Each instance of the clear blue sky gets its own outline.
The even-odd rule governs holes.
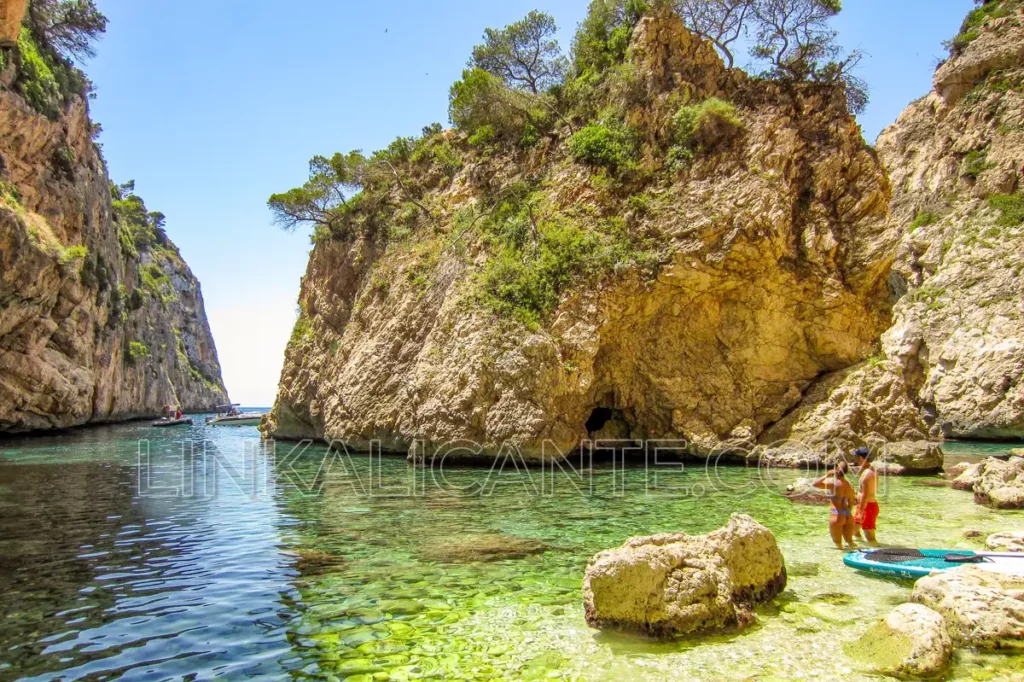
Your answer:
[[[436,120],[447,124],[447,93],[486,26],[500,27],[536,8],[556,16],[566,49],[588,0],[473,0],[362,2],[347,0],[305,0],[288,4],[259,0],[97,0],[111,21],[96,58],[84,66],[99,91],[91,113],[105,127],[101,140],[114,181],[134,179],[149,208],[167,214],[168,231],[201,282],[230,397],[247,405],[270,405],[274,399],[285,345],[295,319],[297,293],[310,246],[306,233],[286,234],[272,226],[264,203],[269,195],[303,183],[310,156],[354,149],[375,150]],[[859,73],[871,84],[872,103],[860,120],[870,141],[911,101],[927,92],[943,40],[954,35],[972,0],[848,0],[837,25],[843,44],[870,54]]]

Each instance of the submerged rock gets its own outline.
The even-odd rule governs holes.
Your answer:
[[[986,545],[990,550],[1000,552],[1024,552],[1024,531],[1007,531],[993,534],[988,536],[986,540]]]
[[[1024,578],[1002,575],[969,566],[935,574],[917,580],[911,599],[944,615],[949,634],[956,644],[987,649],[1024,648],[1024,582]]]
[[[421,556],[426,560],[448,563],[464,563],[478,561],[495,561],[507,559],[519,559],[546,551],[548,546],[536,540],[500,534],[486,534],[451,539],[442,539],[420,551]]]
[[[960,462],[949,467],[945,467],[944,472],[945,476],[950,479],[954,479],[958,477],[972,465],[968,462]]]
[[[309,549],[298,549],[294,551],[298,557],[295,565],[302,575],[316,576],[338,571],[345,565],[345,558],[325,552]]]
[[[747,625],[755,619],[752,607],[772,598],[785,588],[787,578],[784,560],[772,532],[747,515],[734,513],[725,527],[704,536],[692,536],[682,533],[633,538],[620,547],[599,553],[592,558],[585,572],[583,591],[586,619],[592,627],[618,629],[658,636],[670,636]]]
[[[948,665],[952,652],[952,641],[946,630],[946,624],[942,615],[920,604],[911,603],[898,606],[884,619],[871,628],[858,640],[847,647],[848,654],[864,662],[876,673],[900,676],[927,676],[939,673]]]

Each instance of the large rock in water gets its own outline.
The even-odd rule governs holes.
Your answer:
[[[966,490],[973,490],[975,502],[999,509],[1015,509],[1024,508],[1024,458],[1013,457],[1008,461],[990,458],[969,469],[954,481],[954,487]]]
[[[936,573],[918,580],[913,591],[912,600],[944,615],[949,634],[956,644],[986,649],[1024,648],[1024,578],[1002,575],[970,566],[966,566],[955,570]]]
[[[925,475],[938,473],[943,469],[944,459],[944,453],[939,444],[927,441],[911,441],[905,442],[888,443],[882,447],[877,459],[877,463],[887,474],[896,475]]]
[[[858,641],[848,647],[848,652],[855,658],[867,663],[873,672],[886,675],[907,676],[930,676],[941,672],[949,663],[952,653],[952,641],[947,632],[945,620],[942,615],[920,604],[909,603],[901,605],[889,613],[887,617],[868,630]]]
[[[733,514],[726,527],[703,536],[691,536],[681,533],[632,538],[621,547],[601,552],[592,558],[586,570],[583,586],[586,619],[590,626],[625,630],[659,636],[670,636],[746,625],[754,619],[753,606],[776,596],[786,586],[786,571],[783,557],[771,532],[746,514]]]

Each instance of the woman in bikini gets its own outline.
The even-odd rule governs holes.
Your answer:
[[[851,484],[846,480],[847,466],[846,462],[839,462],[835,468],[814,482],[814,487],[829,491],[830,507],[829,530],[836,547],[842,550],[844,539],[848,548],[856,549],[853,539],[854,526],[853,509],[856,499],[856,493]]]

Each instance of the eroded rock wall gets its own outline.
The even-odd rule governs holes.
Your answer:
[[[0,0],[0,45],[8,45],[16,43],[21,30],[22,21],[24,17],[27,7],[27,0]]]
[[[794,408],[817,377],[852,366],[872,355],[879,335],[891,324],[889,276],[895,246],[888,222],[890,187],[879,160],[863,142],[858,126],[827,93],[808,91],[793,95],[724,68],[711,49],[687,34],[681,23],[640,25],[632,56],[647,88],[649,107],[634,109],[629,118],[657,130],[666,113],[664,102],[717,96],[737,102],[743,134],[676,173],[665,173],[647,187],[642,209],[621,192],[608,192],[608,181],[567,157],[566,132],[526,154],[483,157],[454,132],[444,133],[467,162],[450,181],[440,182],[423,201],[444,214],[433,226],[440,248],[424,240],[320,240],[313,250],[300,295],[302,318],[287,352],[277,403],[263,430],[274,437],[339,439],[360,447],[377,438],[388,448],[428,456],[444,443],[462,439],[489,453],[510,442],[531,458],[566,452],[590,435],[585,425],[597,407],[614,410],[631,438],[684,438],[703,454],[733,440],[751,441]],[[549,211],[621,217],[631,232],[644,235],[660,254],[655,276],[637,267],[618,267],[598,278],[579,276],[550,318],[536,329],[496,316],[479,303],[477,282],[488,252],[485,239],[455,229],[458,212],[485,205],[484,185],[510,184],[526,175],[541,176]],[[667,33],[679,39],[659,39],[666,49],[681,45],[682,56],[651,48],[650,33]],[[688,69],[693,54],[701,58],[701,69]]]
[[[980,438],[1021,438],[1024,434],[1024,231],[1019,190],[1024,164],[1024,15],[1015,3],[1002,3],[1013,11],[980,26],[977,36],[935,72],[933,92],[911,104],[879,138],[876,146],[893,184],[892,221],[899,238],[893,279],[905,293],[895,306],[893,326],[882,335],[880,356],[850,376],[830,378],[831,385],[816,391],[771,434],[810,443],[831,442],[847,446],[923,437]]]
[[[139,247],[136,253],[127,253],[120,244],[112,215],[110,185],[105,165],[92,138],[87,106],[81,98],[74,98],[55,121],[33,110],[13,88],[10,70],[0,84],[0,432],[39,430],[157,415],[168,405],[203,411],[226,401],[216,350],[206,318],[200,286],[172,243]],[[161,275],[160,289],[143,287],[143,267],[155,266]]]

